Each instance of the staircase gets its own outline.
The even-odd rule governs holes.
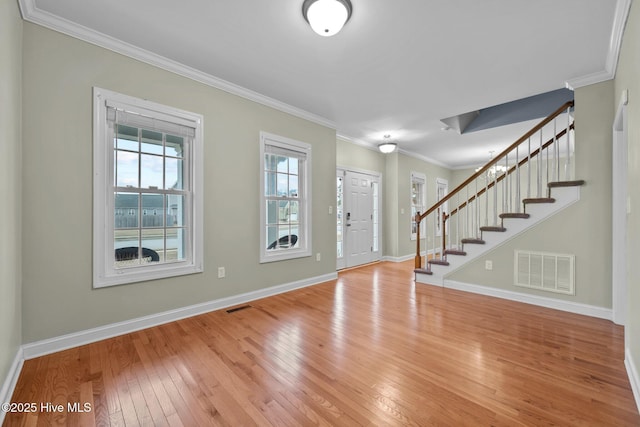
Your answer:
[[[572,156],[574,143],[571,113],[573,101],[566,103],[481,168],[461,184],[422,214],[418,212],[415,219],[418,224],[415,269],[416,282],[442,286],[445,277],[475,258],[506,242],[531,227],[579,200],[580,188],[585,181],[574,179]],[[431,244],[422,255],[420,243],[424,237]]]

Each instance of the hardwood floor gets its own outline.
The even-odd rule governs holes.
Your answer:
[[[412,261],[400,264],[382,263],[340,273],[338,280],[252,302],[250,307],[231,312],[221,310],[31,360],[25,362],[12,402],[37,403],[35,413],[8,413],[4,425],[198,426],[203,425],[249,426],[253,425],[390,426],[640,426],[640,420],[623,363],[623,329],[612,322],[451,290],[413,283]],[[69,412],[67,404],[90,404],[90,412]],[[61,412],[42,411],[41,404],[64,405]]]

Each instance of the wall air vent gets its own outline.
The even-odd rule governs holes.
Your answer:
[[[541,252],[536,252],[516,250],[514,253],[514,282],[516,286],[529,288],[564,294],[575,295],[575,290],[574,271],[575,255],[560,254]]]

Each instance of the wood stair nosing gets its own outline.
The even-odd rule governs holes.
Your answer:
[[[506,228],[501,226],[482,226],[481,228],[480,226],[480,231],[485,232],[506,232]]]
[[[466,256],[467,254],[466,252],[462,250],[448,249],[444,251],[445,256],[446,255],[451,255]]]
[[[433,272],[427,269],[421,268],[416,268],[415,270],[414,268],[414,273],[424,274],[428,275],[432,275],[433,273]]]
[[[530,214],[526,213],[502,213],[498,215],[501,219],[510,218],[526,219],[530,218]]]
[[[447,261],[442,259],[430,259],[432,260],[428,260],[428,264],[440,265],[444,266],[448,266],[451,264]]]
[[[477,238],[463,238],[461,241],[462,244],[485,244],[485,241],[481,239]]]
[[[580,186],[585,185],[585,181],[583,180],[574,180],[572,181],[562,181],[550,182],[547,184],[548,188],[570,187],[576,186]]]
[[[544,198],[529,198],[523,199],[522,203],[526,205],[527,204],[534,204],[551,203],[555,203],[555,199],[551,197],[546,197]]]

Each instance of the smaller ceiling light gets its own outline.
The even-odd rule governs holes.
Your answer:
[[[325,37],[332,36],[338,33],[349,19],[352,12],[352,6],[350,0],[304,0],[302,7],[302,12],[305,19],[310,25],[313,30],[318,34]]]
[[[378,147],[379,151],[385,154],[387,154],[391,153],[395,151],[397,147],[397,143],[391,142],[390,139],[391,135],[384,135],[385,139],[383,143],[379,144]]]

